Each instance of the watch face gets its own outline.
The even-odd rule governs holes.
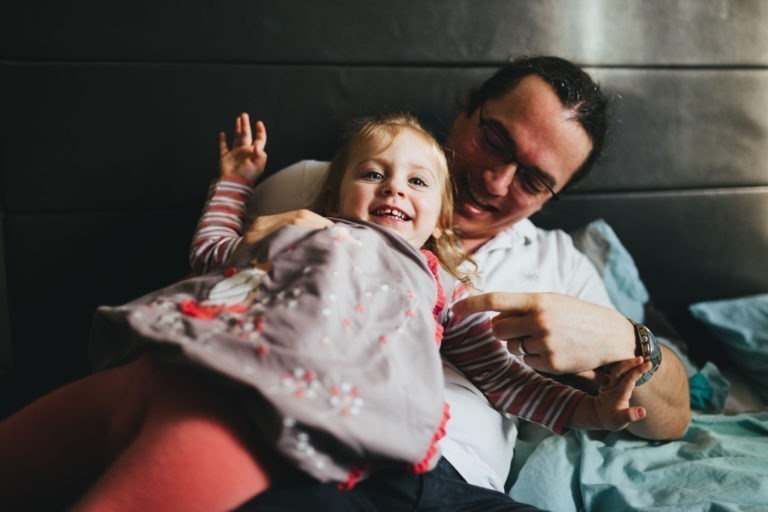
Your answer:
[[[658,369],[661,363],[662,357],[661,348],[652,332],[646,327],[640,324],[636,324],[636,333],[638,345],[638,350],[641,350],[643,356],[649,360],[652,364],[652,368],[644,374],[636,381],[635,385],[638,386],[648,381]]]
[[[636,335],[640,346],[641,355],[645,357],[650,357],[652,353],[651,339],[653,335],[644,325],[638,324],[637,329]]]

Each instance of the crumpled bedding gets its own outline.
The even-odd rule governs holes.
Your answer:
[[[768,411],[733,415],[695,413],[688,429],[681,440],[669,442],[652,442],[641,440],[623,432],[573,431],[564,436],[552,436],[541,440],[519,441],[508,495],[519,501],[557,512],[580,511],[688,511],[692,512],[737,511],[768,511]]]

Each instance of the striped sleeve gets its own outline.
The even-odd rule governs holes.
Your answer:
[[[506,348],[503,342],[493,337],[491,318],[486,312],[458,317],[453,315],[449,307],[444,323],[444,336],[440,352],[459,369],[481,390],[496,409],[542,425],[558,434],[567,431],[570,420],[579,401],[586,393],[545,377],[519,362]],[[450,303],[467,296],[466,286],[461,284],[454,292]]]
[[[221,178],[211,182],[208,197],[194,235],[190,249],[190,263],[193,270],[197,273],[204,273],[217,268],[225,263],[237,247],[242,238],[244,222],[248,203],[253,195],[253,187],[247,180],[236,178]]]

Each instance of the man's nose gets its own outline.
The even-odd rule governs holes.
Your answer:
[[[517,170],[517,164],[513,162],[512,163],[499,165],[494,167],[490,167],[484,170],[482,175],[488,192],[497,196],[503,196],[507,194],[510,186],[511,186]]]

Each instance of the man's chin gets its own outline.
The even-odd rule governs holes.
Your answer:
[[[456,210],[454,216],[454,227],[458,234],[464,238],[475,239],[489,239],[501,231],[514,224],[514,222],[500,222],[493,213],[483,210],[477,210],[463,207]]]
[[[454,219],[454,226],[457,232],[466,237],[474,237],[483,233],[487,228],[490,223],[490,219],[486,211],[477,215],[473,215],[463,210],[455,212]]]

